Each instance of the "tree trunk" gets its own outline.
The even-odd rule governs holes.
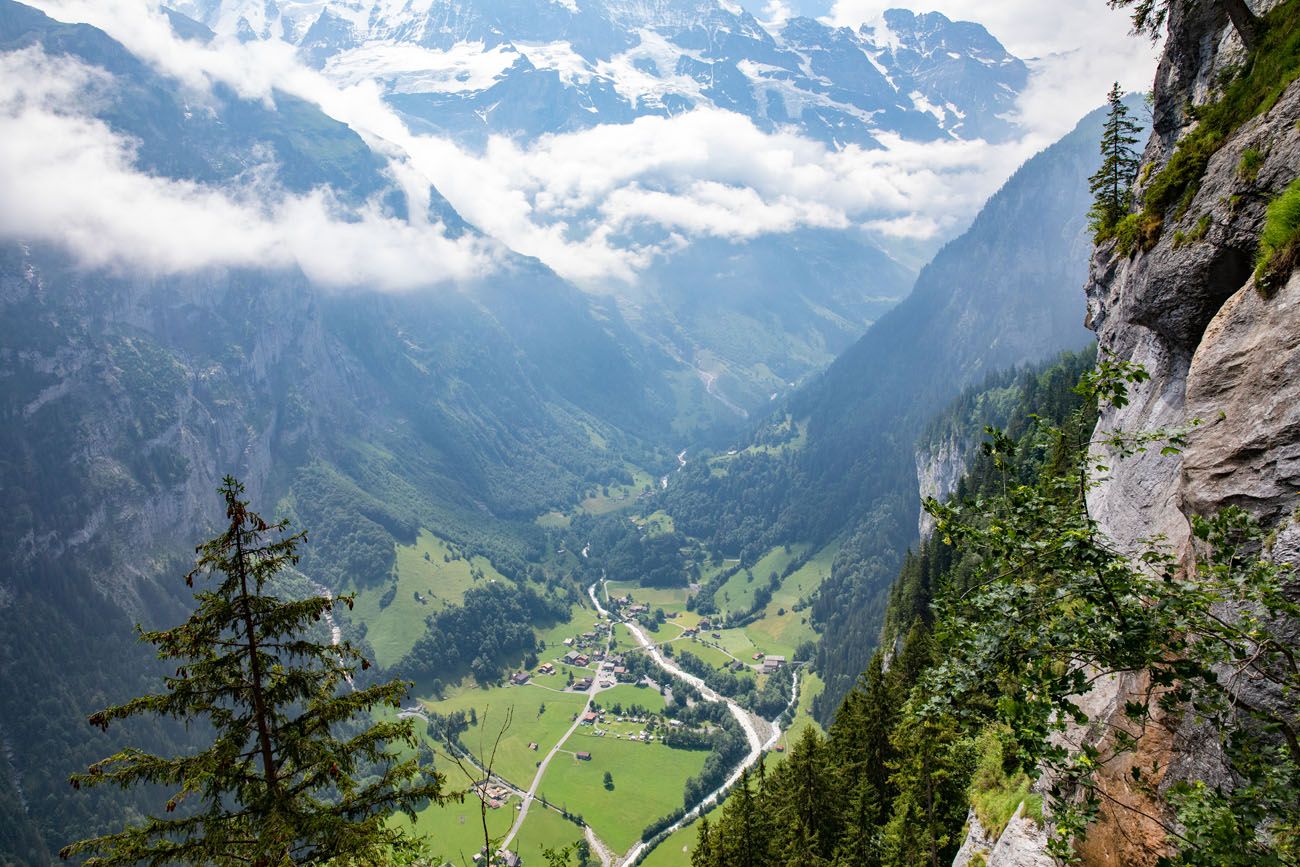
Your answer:
[[[246,635],[246,647],[250,658],[251,686],[251,695],[265,777],[268,787],[272,793],[278,793],[278,778],[269,731],[268,713],[264,700],[261,671],[255,626],[250,608],[246,556],[242,544],[244,516],[241,509],[235,517],[233,526],[236,544],[236,566],[240,580],[240,600]]]
[[[1259,19],[1252,11],[1245,0],[1222,0],[1224,6],[1234,28],[1248,50],[1253,50],[1258,43],[1259,33]]]

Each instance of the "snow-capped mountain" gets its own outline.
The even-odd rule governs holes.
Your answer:
[[[827,144],[873,147],[882,132],[921,142],[946,138],[1004,140],[1015,132],[1009,116],[1029,70],[979,24],[951,21],[940,14],[889,10],[879,21],[854,29],[832,27],[810,18],[794,18],[770,28],[727,0],[181,0],[175,8],[216,30],[246,39],[281,39],[299,47],[305,58],[341,83],[372,79],[382,83],[392,104],[420,126],[467,139],[498,132],[527,138],[653,115],[674,115],[700,106],[744,113],[765,131],[788,126]]]
[[[889,161],[920,152],[897,144],[1015,140],[1015,103],[1028,81],[1028,69],[980,25],[895,9],[854,30],[803,17],[765,24],[730,0],[174,0],[176,11],[230,38],[284,41],[339,86],[374,83],[413,132],[450,140],[522,185],[502,197],[444,175],[429,178],[476,227],[598,294],[612,293],[629,325],[700,380],[723,419],[761,407],[825,365],[907,292],[918,265],[965,219],[958,206],[945,210],[946,223],[913,230],[907,208],[929,194],[949,199],[957,182],[919,158],[916,183],[901,178]],[[561,151],[584,133],[608,133],[582,141],[584,158],[609,163],[590,177]],[[483,212],[487,201],[525,204],[515,223]],[[604,262],[629,262],[630,280]],[[487,146],[492,136],[510,137],[512,145]],[[557,241],[587,246],[557,251]]]

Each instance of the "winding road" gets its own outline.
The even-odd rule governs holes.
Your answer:
[[[712,690],[698,677],[683,670],[661,652],[656,644],[650,640],[636,623],[624,619],[622,622],[657,665],[698,689],[706,700],[725,702],[745,732],[749,747],[749,753],[722,785],[701,800],[678,820],[659,833],[652,842],[640,841],[617,863],[623,865],[634,864],[666,837],[688,824],[705,809],[718,801],[740,778],[742,773],[756,764],[764,751],[775,745],[782,732],[779,723],[780,715],[770,722],[759,720],[772,729],[766,740],[760,737],[754,717],[735,701]],[[605,617],[611,616],[599,601],[594,583],[588,587],[588,593],[598,612]],[[798,692],[798,675],[795,669],[792,675],[791,700],[786,709],[796,704]]]
[[[599,691],[599,676],[593,676],[591,685],[586,692],[587,698],[582,710],[578,713],[572,725],[550,750],[538,765],[537,771],[529,788],[523,795],[523,799],[516,819],[509,832],[500,845],[504,849],[508,849],[524,822],[549,763],[582,723],[582,718],[590,709],[593,698]],[[610,645],[607,640],[607,653]],[[603,849],[603,842],[599,845]]]

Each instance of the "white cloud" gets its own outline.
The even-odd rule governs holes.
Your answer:
[[[264,180],[266,172],[252,171],[235,188],[218,190],[202,184],[148,175],[134,167],[134,144],[84,112],[111,83],[106,73],[62,58],[48,58],[38,46],[0,56],[0,150],[0,235],[24,241],[45,241],[63,246],[85,265],[166,274],[216,267],[298,267],[317,284],[399,290],[470,278],[490,267],[491,253],[475,241],[450,241],[438,225],[400,222],[368,206],[354,219],[343,219],[327,190],[289,196]]]
[[[160,71],[179,80],[201,101],[214,82],[225,83],[247,98],[270,100],[273,88],[301,96],[350,126],[393,162],[393,172],[418,207],[432,183],[468,221],[513,250],[539,258],[563,276],[595,289],[616,281],[630,282],[656,258],[682,243],[682,236],[712,236],[740,240],[804,226],[860,226],[882,237],[931,239],[964,224],[1019,164],[1068,130],[1083,113],[1101,102],[1117,52],[1150,52],[1149,46],[1124,36],[1125,18],[1098,7],[1100,0],[1060,0],[1046,13],[1041,2],[978,3],[973,0],[917,0],[916,7],[937,7],[956,17],[981,18],[1016,51],[1057,52],[1040,63],[1021,107],[1029,130],[1021,140],[1003,145],[954,141],[920,144],[882,135],[883,149],[832,149],[791,132],[763,133],[742,115],[709,109],[548,136],[526,144],[499,137],[473,152],[446,139],[412,133],[383,99],[381,87],[363,68],[374,59],[356,56],[352,74],[335,81],[301,64],[288,44],[218,38],[206,46],[176,39],[166,19],[146,0],[34,0],[53,16],[98,25]],[[404,225],[369,212],[359,226],[331,219],[328,194],[258,202],[259,189],[217,191],[134,174],[128,147],[101,125],[81,117],[80,139],[126,194],[114,213],[137,204],[159,209],[123,222],[153,229],[124,240],[161,247],[144,261],[203,258],[198,247],[207,242],[209,261],[255,261],[250,249],[282,262],[287,256],[320,272],[401,284],[402,276],[437,261],[436,274],[469,274],[483,265],[485,253],[448,242],[435,227]],[[175,220],[211,205],[208,214],[227,209],[226,234],[195,231],[179,239]],[[834,15],[843,22],[877,16],[882,6],[909,5],[905,0],[840,0]],[[469,56],[453,58],[455,71],[491,72]],[[107,255],[90,243],[98,230],[81,233],[88,262]],[[176,212],[169,225],[151,226],[151,213]],[[409,74],[419,74],[429,58],[405,58]],[[236,229],[248,236],[242,243],[226,243]],[[308,243],[307,235],[330,238],[331,244]],[[169,242],[189,251],[185,256],[168,249]],[[557,53],[555,45],[524,49]],[[265,235],[278,243],[250,243]],[[88,201],[91,216],[102,206]]]

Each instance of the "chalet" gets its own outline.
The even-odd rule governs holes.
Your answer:
[[[709,618],[705,617],[700,620],[698,625],[700,629],[704,630],[708,630],[712,628],[712,623]]]
[[[630,606],[628,610],[631,615],[635,615],[644,614],[649,612],[649,606],[643,602]]]
[[[510,675],[510,682],[516,685],[523,685],[529,682],[530,677],[528,673],[524,672],[518,672]]]
[[[586,691],[592,684],[592,679],[589,677],[584,677],[574,682],[573,687],[574,691]]]
[[[616,678],[627,675],[628,671],[626,667],[621,665],[613,666],[612,671]]]
[[[574,644],[574,640],[571,636],[563,640],[563,645],[567,647],[572,647]]]
[[[570,651],[564,655],[563,659],[564,663],[571,665],[579,665],[578,660],[581,658],[586,658],[576,651]]]
[[[774,750],[779,753],[785,753],[785,746],[782,744],[778,744],[774,746]]]
[[[580,751],[576,753],[576,758],[581,761],[591,761],[591,753],[584,751]]]
[[[593,725],[598,719],[598,713],[594,711],[588,711],[582,715],[581,722],[585,725]]]
[[[752,655],[752,660],[756,661],[761,660],[765,657],[763,653],[756,653]]]
[[[682,632],[683,637],[693,637],[698,634],[699,630],[695,628],[687,628]]]
[[[766,674],[770,674],[778,670],[785,665],[786,661],[785,657],[772,655],[766,657],[763,662],[761,671]]]
[[[553,663],[548,662],[543,664],[538,668],[538,673],[546,675],[553,674],[555,670],[555,667]]]
[[[574,664],[580,667],[587,666],[590,662],[590,657],[585,654],[577,654]]]

